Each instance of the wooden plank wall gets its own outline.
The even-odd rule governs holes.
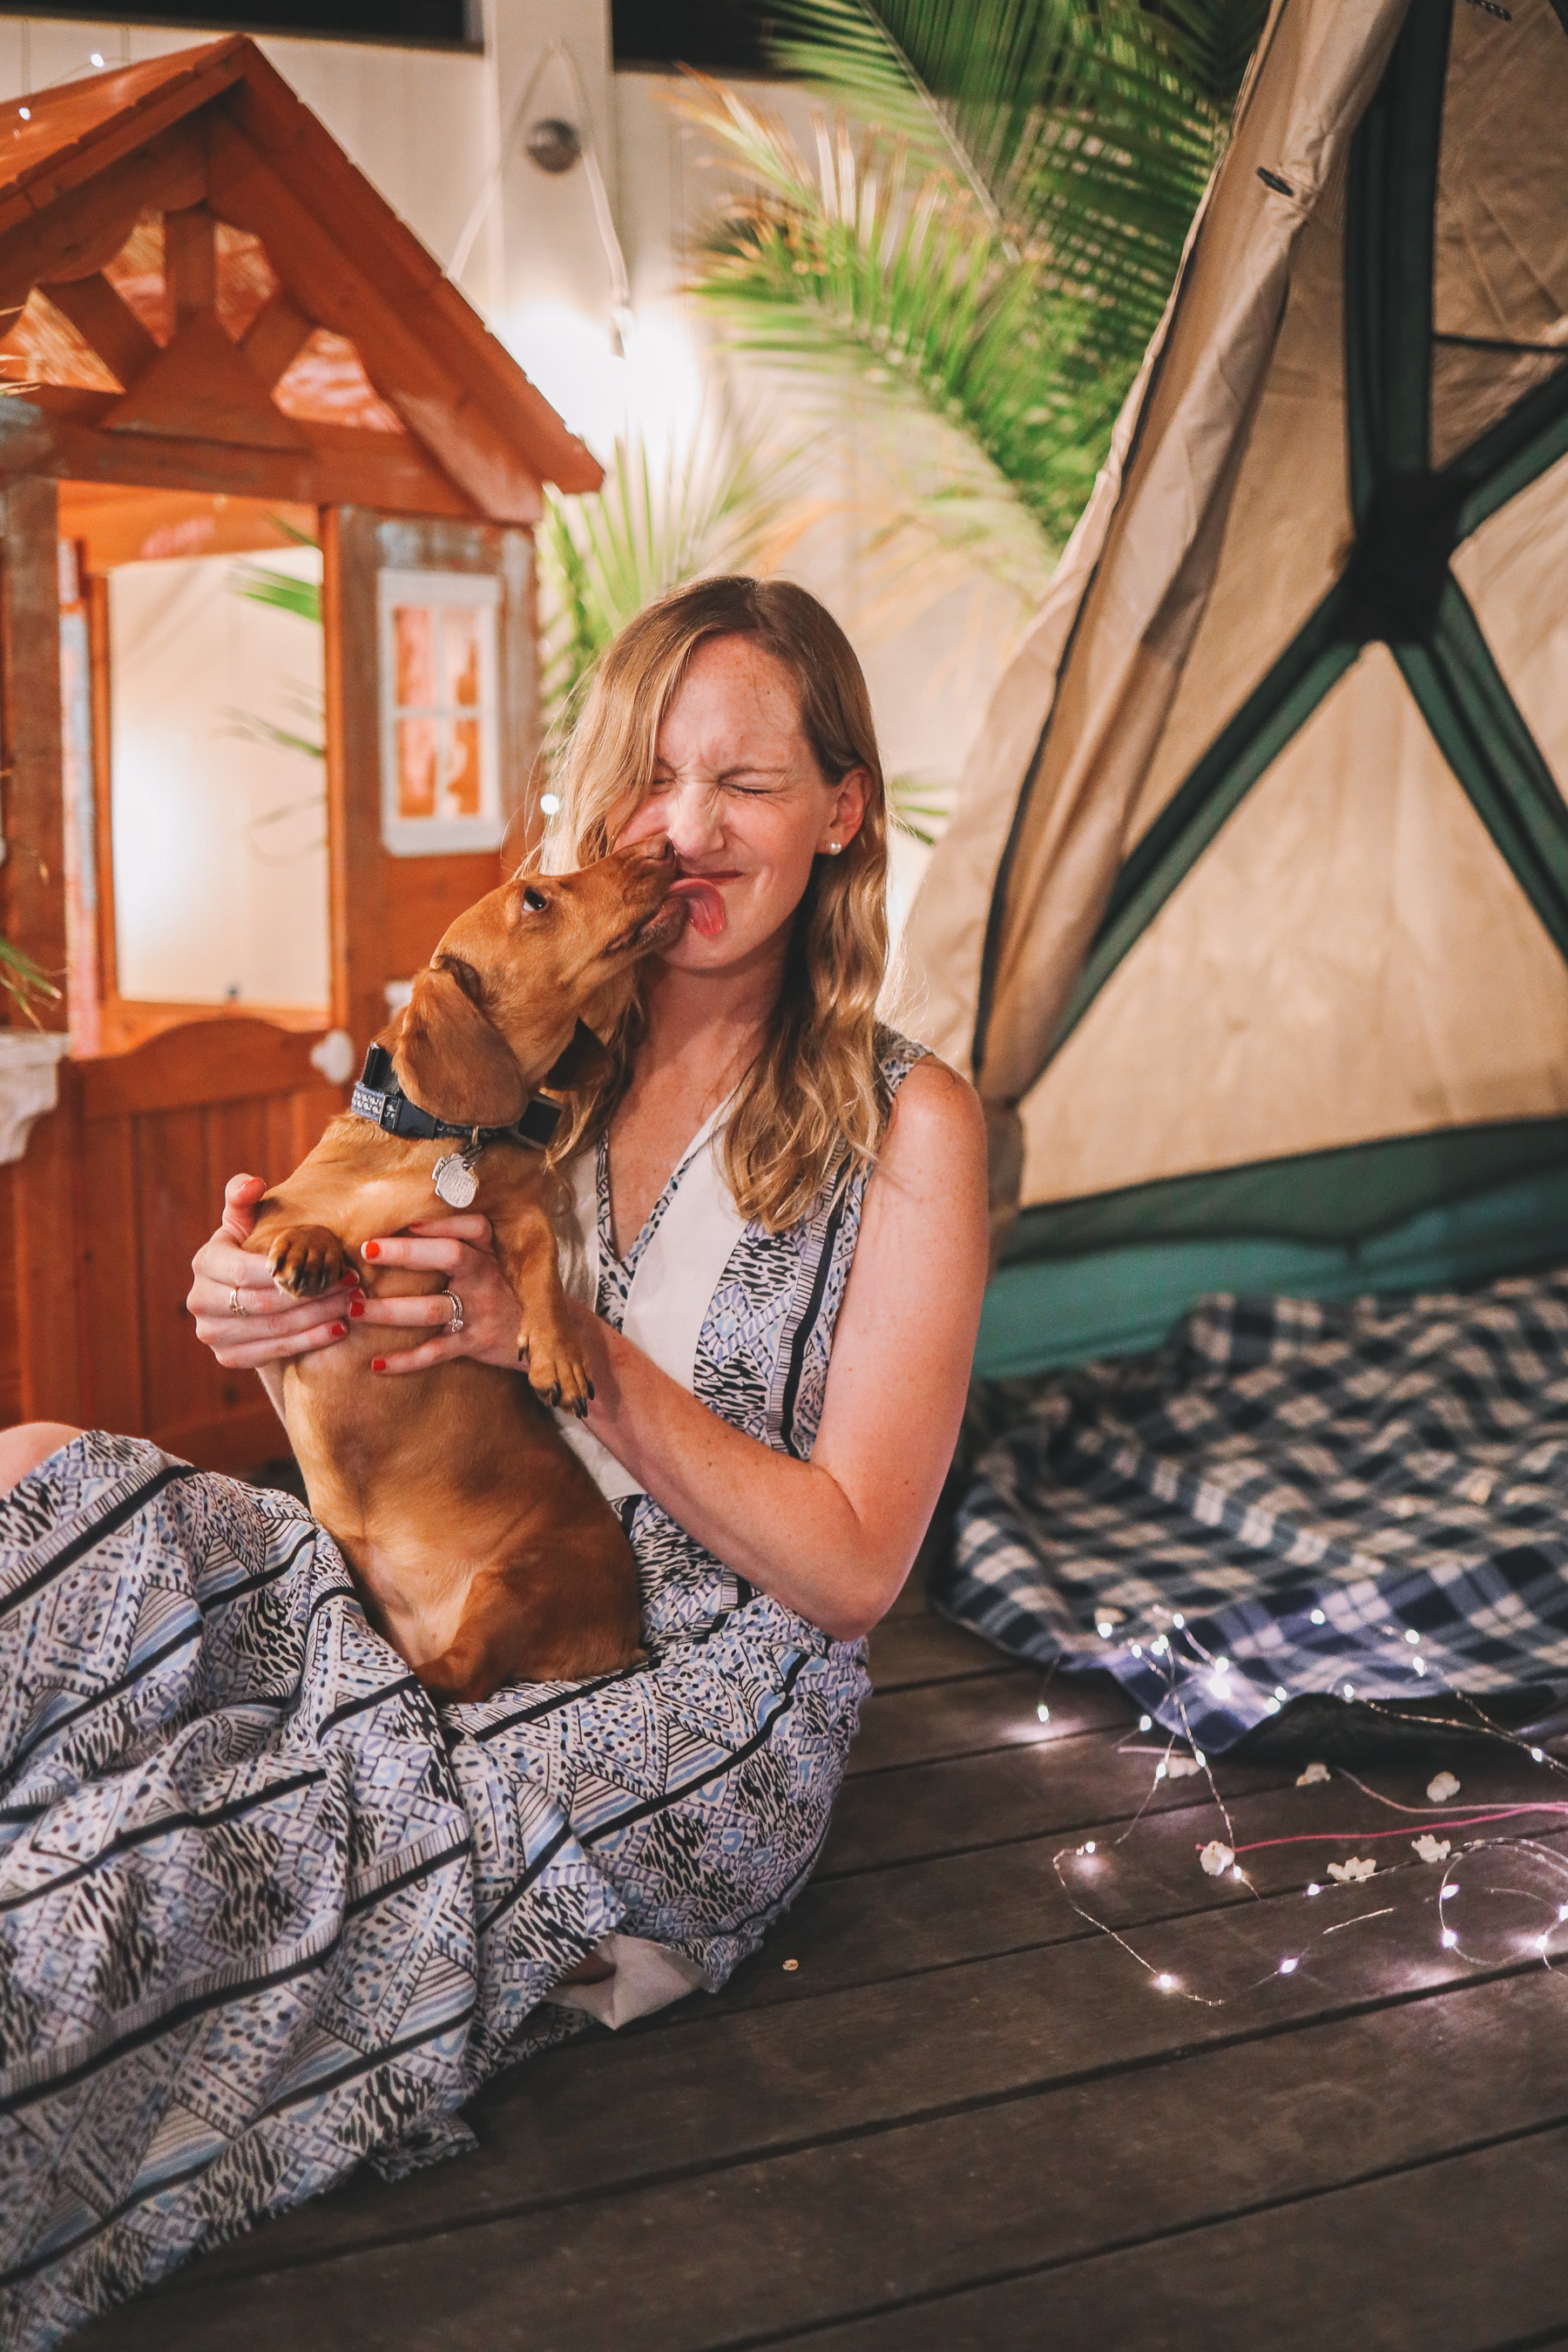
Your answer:
[[[323,613],[326,633],[328,796],[333,950],[332,1015],[362,1051],[387,1021],[384,986],[424,967],[447,925],[500,878],[496,854],[393,856],[382,846],[377,573],[385,568],[484,573],[500,579],[502,800],[510,809],[521,809],[538,740],[532,541],[527,530],[471,522],[389,518],[348,506],[323,515]]]
[[[12,1286],[0,1287],[0,1341],[9,1379],[0,1396],[5,1420],[51,1417],[153,1437],[169,1451],[210,1468],[238,1472],[287,1453],[286,1438],[252,1374],[226,1372],[197,1342],[184,1305],[193,1253],[217,1223],[226,1179],[241,1171],[280,1179],[305,1156],[343,1099],[309,1064],[312,1037],[238,1018],[191,1023],[123,1054],[62,1066],[60,1108],[35,1128],[26,1157],[0,1187],[0,1246]]]
[[[81,1183],[82,1417],[91,1424],[150,1434],[170,1451],[214,1469],[243,1469],[288,1451],[282,1432],[252,1374],[226,1372],[196,1341],[185,1307],[192,1254],[217,1223],[225,1181],[237,1171],[280,1179],[304,1157],[343,1101],[341,1090],[325,1085],[308,1061],[313,1039],[256,1020],[201,1021],[162,1034],[132,1051],[85,1064],[70,1074]]]
[[[41,1025],[58,1032],[67,1026],[65,847],[62,808],[58,497],[53,482],[16,478],[0,490],[0,799],[6,855],[0,867],[0,929],[62,987],[59,1001],[37,1008]],[[7,1422],[21,1416],[74,1418],[76,1302],[71,1220],[71,1171],[61,1160],[58,1114],[36,1124],[25,1160],[0,1171],[0,1403]],[[0,1021],[10,1007],[0,998]]]

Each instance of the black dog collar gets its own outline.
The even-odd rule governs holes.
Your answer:
[[[423,1139],[460,1139],[475,1155],[491,1143],[508,1143],[542,1150],[552,1141],[565,1107],[537,1094],[531,1096],[521,1119],[508,1126],[475,1126],[439,1118],[408,1098],[397,1083],[389,1050],[374,1043],[368,1050],[361,1080],[354,1086],[350,1108],[393,1136]]]

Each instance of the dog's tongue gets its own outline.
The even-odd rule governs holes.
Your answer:
[[[723,902],[719,890],[711,884],[693,877],[687,877],[674,884],[671,895],[680,897],[688,905],[690,923],[704,937],[717,936],[722,929],[724,925]]]

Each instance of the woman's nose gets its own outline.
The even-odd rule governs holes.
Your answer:
[[[711,784],[698,779],[682,780],[664,795],[661,812],[667,832],[679,856],[685,858],[700,855],[715,846],[722,837],[721,796]]]

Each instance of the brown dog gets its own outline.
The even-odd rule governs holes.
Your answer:
[[[372,1375],[370,1357],[432,1336],[356,1324],[345,1341],[291,1360],[284,1370],[284,1415],[315,1514],[343,1550],[374,1621],[429,1688],[453,1699],[482,1698],[510,1681],[573,1680],[621,1668],[640,1655],[636,1565],[620,1523],[544,1410],[561,1402],[585,1414],[589,1377],[565,1307],[552,1214],[563,1190],[517,1128],[552,1129],[552,1107],[532,1090],[567,1087],[603,1050],[579,1020],[584,1006],[641,955],[671,943],[686,919],[672,848],[663,840],[640,843],[574,875],[518,877],[482,899],[447,929],[403,1014],[382,1034],[352,1114],[338,1117],[291,1178],[265,1195],[247,1249],[266,1255],[279,1286],[300,1298],[331,1288],[371,1239],[470,1203],[490,1219],[498,1258],[521,1305],[518,1353],[529,1378],[464,1358],[408,1377]],[[441,1288],[440,1275],[364,1269],[372,1296]]]

